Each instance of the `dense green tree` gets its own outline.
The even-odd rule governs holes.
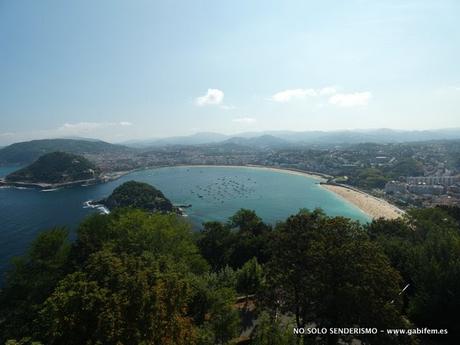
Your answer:
[[[264,233],[269,230],[269,228],[255,212],[256,211],[245,209],[241,209],[234,214],[234,215],[229,218],[229,223],[232,228],[238,228],[240,233],[248,233],[254,235],[260,235]]]
[[[78,237],[74,256],[83,260],[95,251],[108,246],[116,253],[124,252],[134,255],[146,255],[154,257],[158,260],[171,260],[176,263],[177,267],[182,267],[184,272],[201,273],[207,271],[207,264],[200,254],[194,240],[190,224],[173,214],[164,215],[148,213],[144,211],[132,209],[121,209],[111,214],[107,217],[95,216],[85,221],[78,230]]]
[[[261,218],[259,218],[253,210],[241,209],[234,214],[229,220],[229,226],[236,231],[237,236],[234,238],[233,249],[230,259],[230,265],[235,268],[240,268],[249,260],[255,257],[262,263],[266,262],[268,258],[268,252],[267,247],[268,235],[271,230],[270,226],[262,222]]]
[[[53,152],[41,156],[38,160],[26,167],[7,175],[6,179],[13,182],[17,181],[21,182],[44,183],[60,183],[91,179],[97,177],[100,172],[100,169],[87,159],[85,157],[64,152]]]
[[[458,221],[449,216],[453,209],[433,208],[435,209],[412,210],[404,220],[376,220],[367,227],[371,236],[382,246],[392,262],[393,266],[399,269],[406,283],[410,285],[405,294],[406,298],[407,311],[410,317],[417,325],[424,327],[428,325],[433,328],[447,329],[449,333],[448,340],[457,342],[460,338],[460,326],[458,314],[460,307],[460,235]]]
[[[212,269],[216,271],[224,267],[230,263],[230,258],[232,255],[233,245],[236,239],[236,235],[232,232],[230,228],[224,224],[217,222],[207,222],[199,236],[197,243],[203,256],[211,266]]]
[[[228,266],[218,272],[212,272],[197,277],[192,281],[193,295],[190,304],[190,312],[194,319],[195,323],[198,327],[198,344],[203,345],[226,344],[232,339],[238,335],[240,330],[240,319],[238,310],[234,307],[236,299],[236,294],[235,289],[237,277],[237,273]]]
[[[211,294],[211,308],[210,308],[208,321],[205,323],[204,327],[212,330],[214,337],[213,344],[226,344],[231,340],[239,335],[240,331],[240,322],[238,310],[234,309],[234,304],[236,297],[234,290],[227,288],[222,288],[217,290],[213,290]]]
[[[218,270],[228,265],[235,269],[241,268],[251,258],[256,257],[260,263],[266,262],[268,258],[267,244],[268,238],[271,228],[260,219],[253,210],[240,209],[234,216],[230,217],[228,223],[224,224],[216,222],[205,223],[203,232],[199,235],[198,244],[200,250],[211,265],[213,269]]]
[[[456,220],[459,226],[459,231],[460,229],[460,207],[458,206],[449,206],[444,205],[440,206],[436,206],[446,212],[450,217]]]
[[[119,186],[112,192],[110,196],[100,201],[99,202],[105,205],[112,210],[118,208],[135,208],[153,212],[157,211],[164,212],[173,212],[173,206],[170,200],[166,198],[162,192],[149,184],[135,181],[128,181]]]
[[[399,311],[400,276],[396,270],[391,267],[389,261],[377,244],[373,243],[359,224],[340,217],[330,218],[317,211],[310,213],[305,212],[289,217],[287,221],[277,226],[272,238],[272,255],[268,266],[267,279],[273,307],[284,313],[291,312],[295,315],[297,327],[304,327],[312,322],[319,327],[376,327],[382,329],[389,327],[401,327],[405,325]],[[327,342],[335,345],[339,340],[337,336],[327,335]],[[389,343],[383,336],[377,340],[373,339],[373,343]],[[343,337],[342,341],[351,341]],[[366,337],[356,336],[362,339]]]
[[[266,312],[262,312],[258,319],[258,323],[252,336],[251,345],[298,345],[301,339],[293,334],[293,324],[287,323],[286,325],[282,325],[280,322],[275,320],[270,314]]]
[[[369,189],[376,188],[384,188],[385,184],[389,179],[380,169],[374,168],[367,168],[361,170],[354,175],[350,175],[350,183],[357,186]]]
[[[194,319],[196,324],[201,325],[207,320],[207,316],[209,312],[213,307],[213,304],[216,299],[216,294],[219,290],[224,289],[235,291],[237,282],[237,272],[228,266],[225,267],[225,268],[217,272],[209,272],[199,276],[194,276],[191,284],[193,293],[190,304],[190,312]],[[229,301],[229,305],[233,305],[234,301]]]
[[[31,336],[35,330],[32,322],[35,317],[40,306],[53,290],[61,278],[66,274],[69,257],[70,245],[67,238],[68,234],[66,229],[59,228],[41,232],[32,243],[28,252],[25,256],[14,259],[12,267],[7,273],[4,286],[0,294],[0,342],[13,338],[20,339],[24,336]]]
[[[390,177],[394,178],[398,178],[401,176],[418,176],[423,175],[424,172],[423,163],[413,158],[406,158],[400,160],[395,164],[387,169],[387,173]]]
[[[256,345],[325,343],[336,344],[340,340],[333,336],[319,338],[293,337],[291,322],[298,326],[403,328],[412,326],[401,314],[402,307],[412,322],[421,327],[448,329],[449,337],[436,340],[457,343],[460,281],[460,237],[458,211],[452,207],[409,211],[405,218],[394,220],[376,220],[365,226],[342,217],[330,218],[321,211],[302,210],[271,230],[253,211],[241,210],[225,224],[207,223],[202,234],[193,234],[190,225],[173,214],[157,214],[134,209],[119,209],[109,215],[94,215],[85,220],[78,228],[76,241],[70,246],[65,229],[53,229],[38,236],[25,256],[16,260],[7,275],[4,288],[0,292],[0,342],[28,345],[40,340],[43,344],[189,344],[206,345],[229,344],[241,333],[240,314],[236,306],[236,291],[246,294],[256,293],[255,304],[258,310],[267,310],[258,317],[251,342]],[[366,344],[409,343],[416,338],[390,338],[380,335],[371,337],[355,336]],[[349,343],[354,339],[342,337],[340,342]],[[400,296],[401,288],[408,284],[409,288]]]
[[[237,291],[247,295],[254,294],[258,293],[262,286],[264,282],[264,275],[262,267],[258,263],[256,258],[252,258],[252,259],[246,262],[241,269],[237,273]]]
[[[187,315],[187,304],[190,293],[189,283],[184,275],[179,275],[175,267],[161,264],[150,257],[116,253],[106,249],[92,255],[83,269],[68,276],[60,282],[57,288],[46,301],[41,309],[39,322],[43,330],[41,335],[47,344],[139,344],[166,345],[193,344],[196,335],[191,320]]]
[[[39,342],[31,340],[31,338],[27,337],[19,340],[20,341],[13,339],[7,340],[5,343],[5,345],[44,345],[40,342]]]

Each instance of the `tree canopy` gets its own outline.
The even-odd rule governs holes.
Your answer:
[[[98,176],[100,172],[99,168],[83,156],[58,151],[45,154],[40,157],[34,162],[28,166],[7,175],[6,180],[13,182],[48,183],[62,183],[92,179]]]
[[[116,208],[110,215],[91,215],[78,226],[76,240],[69,241],[67,229],[55,228],[42,232],[31,245],[27,253],[13,261],[0,294],[0,344],[120,344],[177,344],[216,345],[241,343],[257,345],[326,344],[350,344],[359,339],[365,344],[417,344],[418,339],[454,343],[459,341],[460,239],[458,208],[442,208],[414,210],[401,220],[376,220],[366,225],[341,217],[328,217],[320,210],[303,210],[273,227],[266,224],[251,210],[240,210],[225,223],[214,222],[206,223],[202,232],[196,234],[185,220],[172,213],[154,213],[134,208]],[[370,327],[380,329],[425,327],[448,330],[448,337],[369,335],[340,336],[331,334],[300,337],[293,334],[293,327]]]

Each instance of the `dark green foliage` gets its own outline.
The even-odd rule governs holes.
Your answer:
[[[43,343],[35,341],[33,341],[30,337],[27,337],[23,338],[18,341],[14,339],[10,339],[5,342],[5,345],[43,345]]]
[[[380,248],[370,240],[359,224],[341,217],[330,218],[316,211],[311,213],[303,212],[291,217],[285,222],[278,225],[272,236],[272,252],[271,259],[267,265],[267,295],[268,305],[282,313],[289,312],[295,314],[297,327],[303,327],[313,322],[319,327],[404,327],[405,325],[399,311],[399,303],[400,277],[397,271],[391,267],[389,261]],[[373,343],[387,344],[390,340],[383,336]],[[335,344],[338,340],[337,336],[327,336],[327,342]]]
[[[30,165],[24,168],[9,174],[6,178],[7,181],[16,182],[46,183],[61,183],[91,179],[97,177],[100,172],[96,166],[87,159],[81,156],[63,152],[52,152],[42,156],[36,161]]]
[[[67,239],[67,231],[61,227],[40,233],[32,244],[28,252],[25,256],[13,260],[13,266],[6,276],[6,283],[0,295],[0,330],[0,341],[6,337],[20,339],[25,336],[31,336],[35,330],[34,318],[41,303],[43,303],[61,279],[67,273],[68,269],[70,245]]]
[[[170,261],[175,263],[176,268],[182,267],[183,272],[192,272],[201,273],[207,270],[207,265],[201,256],[193,240],[191,226],[182,219],[173,214],[164,215],[157,213],[151,214],[140,210],[122,209],[113,213],[109,217],[99,215],[88,218],[78,229],[78,237],[75,245],[74,256],[83,262],[92,254],[104,248],[109,248],[116,253],[126,253],[137,256],[142,255],[152,257],[162,262]]]
[[[454,343],[460,341],[460,326],[458,314],[460,307],[460,234],[458,222],[448,214],[458,215],[457,211],[453,208],[435,208],[433,209],[413,210],[405,220],[393,221],[378,220],[369,225],[368,231],[384,249],[395,267],[399,269],[406,283],[410,284],[410,288],[406,292],[407,312],[410,317],[417,325],[424,326],[428,325],[432,328],[446,329],[450,332],[447,338]]]
[[[294,324],[288,324],[284,325],[280,322],[276,320],[266,312],[262,312],[258,319],[258,323],[252,338],[251,345],[297,345],[301,339],[294,335],[292,329],[293,331]]]
[[[155,212],[153,211],[169,212],[173,211],[173,204],[165,197],[161,191],[146,183],[134,181],[128,181],[117,187],[108,198],[99,201],[110,209],[123,208],[127,207],[141,209],[146,211]]]
[[[387,174],[391,177],[396,179],[401,176],[420,176],[424,174],[423,164],[419,161],[412,158],[406,158],[400,160],[393,166],[387,170]]]
[[[143,342],[157,345],[172,344],[189,344],[193,342],[194,330],[191,321],[185,313],[190,289],[186,277],[178,273],[174,266],[162,265],[151,258],[144,256],[133,256],[126,253],[114,253],[107,249],[91,255],[83,270],[71,274],[61,281],[57,288],[44,304],[40,312],[39,322],[43,330],[43,337],[47,340],[47,344],[76,344],[138,344]]]
[[[58,230],[42,233],[33,245],[28,256],[17,261],[16,268],[8,275],[5,289],[1,292],[0,297],[4,303],[0,304],[0,342],[10,339],[22,339],[27,336],[47,344],[173,344],[194,344],[197,336],[197,330],[188,312],[191,299],[195,293],[192,283],[198,275],[205,274],[207,265],[200,255],[194,243],[190,225],[175,215],[152,214],[137,210],[124,209],[107,216],[96,215],[89,218],[79,227],[77,240],[69,254],[70,247],[66,241],[66,232]],[[204,313],[215,307],[212,303]]]
[[[212,272],[196,277],[192,283],[193,289],[193,295],[191,299],[189,312],[193,317],[195,323],[198,327],[198,345],[226,344],[230,340],[238,335],[240,330],[240,321],[238,312],[233,306],[235,302],[236,298],[235,288],[236,284],[236,272],[228,266],[218,272]]]
[[[387,181],[388,183],[389,178],[383,174],[381,170],[374,168],[367,168],[360,171],[355,175],[351,176],[350,183],[359,187],[368,189],[377,188],[384,188]]]
[[[253,258],[245,263],[242,268],[238,271],[237,278],[237,291],[247,295],[259,293],[264,281],[264,275],[262,266],[258,263],[256,258]]]
[[[232,247],[235,241],[236,236],[229,227],[224,224],[217,222],[209,222],[204,224],[204,228],[199,237],[197,243],[203,256],[211,266],[213,270],[218,270],[224,267],[230,263],[230,258],[232,255]]]
[[[263,223],[261,218],[256,215],[255,211],[246,209],[241,209],[234,214],[229,220],[230,226],[233,228],[237,228],[241,234],[245,234],[244,233],[256,236],[266,233],[270,228],[264,223]]]
[[[329,218],[320,210],[303,210],[271,229],[253,211],[239,210],[227,224],[207,223],[202,233],[194,235],[189,224],[175,214],[162,214],[121,207],[108,215],[92,215],[79,226],[76,240],[72,245],[67,242],[67,232],[62,229],[54,229],[43,233],[35,240],[26,256],[16,259],[0,295],[0,343],[32,345],[38,340],[43,344],[100,344],[205,345],[230,344],[257,317],[256,326],[250,340],[253,345],[329,344],[350,343],[358,338],[367,344],[415,344],[417,338],[391,338],[385,335],[346,337],[329,336],[300,338],[292,335],[292,326],[404,328],[422,327],[449,329],[449,338],[436,338],[447,343],[458,343],[458,320],[460,281],[460,235],[456,208],[443,208],[411,211],[407,218],[396,220],[376,220],[366,227],[343,217]],[[244,296],[255,294],[242,304],[236,304],[237,291]],[[410,287],[400,296],[401,288],[409,283]]]
[[[216,222],[204,223],[204,229],[198,239],[198,245],[205,258],[211,265],[214,269],[218,270],[228,265],[235,269],[241,268],[246,262],[254,257],[261,263],[266,262],[268,258],[267,243],[268,235],[271,230],[270,226],[266,224],[251,210],[241,209],[233,216],[229,220],[228,224],[223,224]]]
[[[443,206],[436,206],[446,212],[450,217],[457,221],[460,230],[460,207],[458,206],[447,206],[441,205]]]
[[[101,141],[93,140],[55,139],[45,139],[43,140],[35,140],[26,142],[16,143],[0,149],[0,164],[16,164],[20,165],[29,164],[37,159],[41,156],[52,152],[61,151],[77,154],[95,154],[125,152],[133,151],[133,150],[124,146],[111,144]]]

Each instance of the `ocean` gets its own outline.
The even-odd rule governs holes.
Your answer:
[[[169,167],[137,171],[105,184],[58,189],[53,191],[43,191],[32,189],[0,188],[0,275],[5,272],[12,257],[24,254],[30,243],[40,231],[57,226],[67,226],[74,238],[76,227],[81,220],[97,210],[84,207],[85,201],[102,199],[107,196],[119,185],[129,180],[147,182],[159,189],[175,204],[192,204],[190,208],[185,209],[188,219],[194,228],[199,229],[204,221],[225,221],[239,209],[244,208],[255,210],[265,222],[274,224],[285,219],[303,208],[312,209],[320,207],[330,216],[340,215],[367,223],[371,219],[359,209],[331,192],[321,187],[318,179],[284,172],[256,168],[236,167]],[[12,171],[16,167],[1,167],[0,172],[1,177]]]

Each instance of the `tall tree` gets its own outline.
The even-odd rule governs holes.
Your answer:
[[[309,324],[314,324],[320,327],[376,327],[381,329],[389,327],[402,327],[404,322],[400,314],[400,305],[398,296],[401,280],[398,272],[392,268],[388,259],[377,244],[373,243],[359,224],[341,217],[330,218],[317,211],[310,213],[305,211],[288,218],[286,222],[279,225],[273,233],[271,260],[268,264],[268,284],[274,295],[275,306],[282,312],[291,312],[295,315],[297,327],[304,327]],[[326,341],[330,344],[336,344],[339,340],[338,336],[329,334]],[[373,343],[388,343],[389,339],[373,339]],[[366,336],[355,336],[365,341]],[[350,341],[343,337],[340,341]]]
[[[179,275],[173,266],[165,266],[143,256],[134,256],[126,254],[116,254],[107,249],[92,254],[83,270],[71,274],[61,281],[57,288],[46,301],[41,309],[39,323],[42,328],[42,336],[47,344],[137,344],[168,345],[193,344],[195,340],[195,331],[191,320],[187,315],[187,303],[190,293],[188,281]]]
[[[35,331],[33,321],[41,305],[68,271],[68,267],[70,247],[67,230],[63,228],[56,228],[40,233],[32,243],[30,248],[25,256],[14,259],[12,267],[6,276],[5,284],[0,294],[0,341],[4,342],[8,339],[13,338],[20,339],[25,336],[31,336]]]

